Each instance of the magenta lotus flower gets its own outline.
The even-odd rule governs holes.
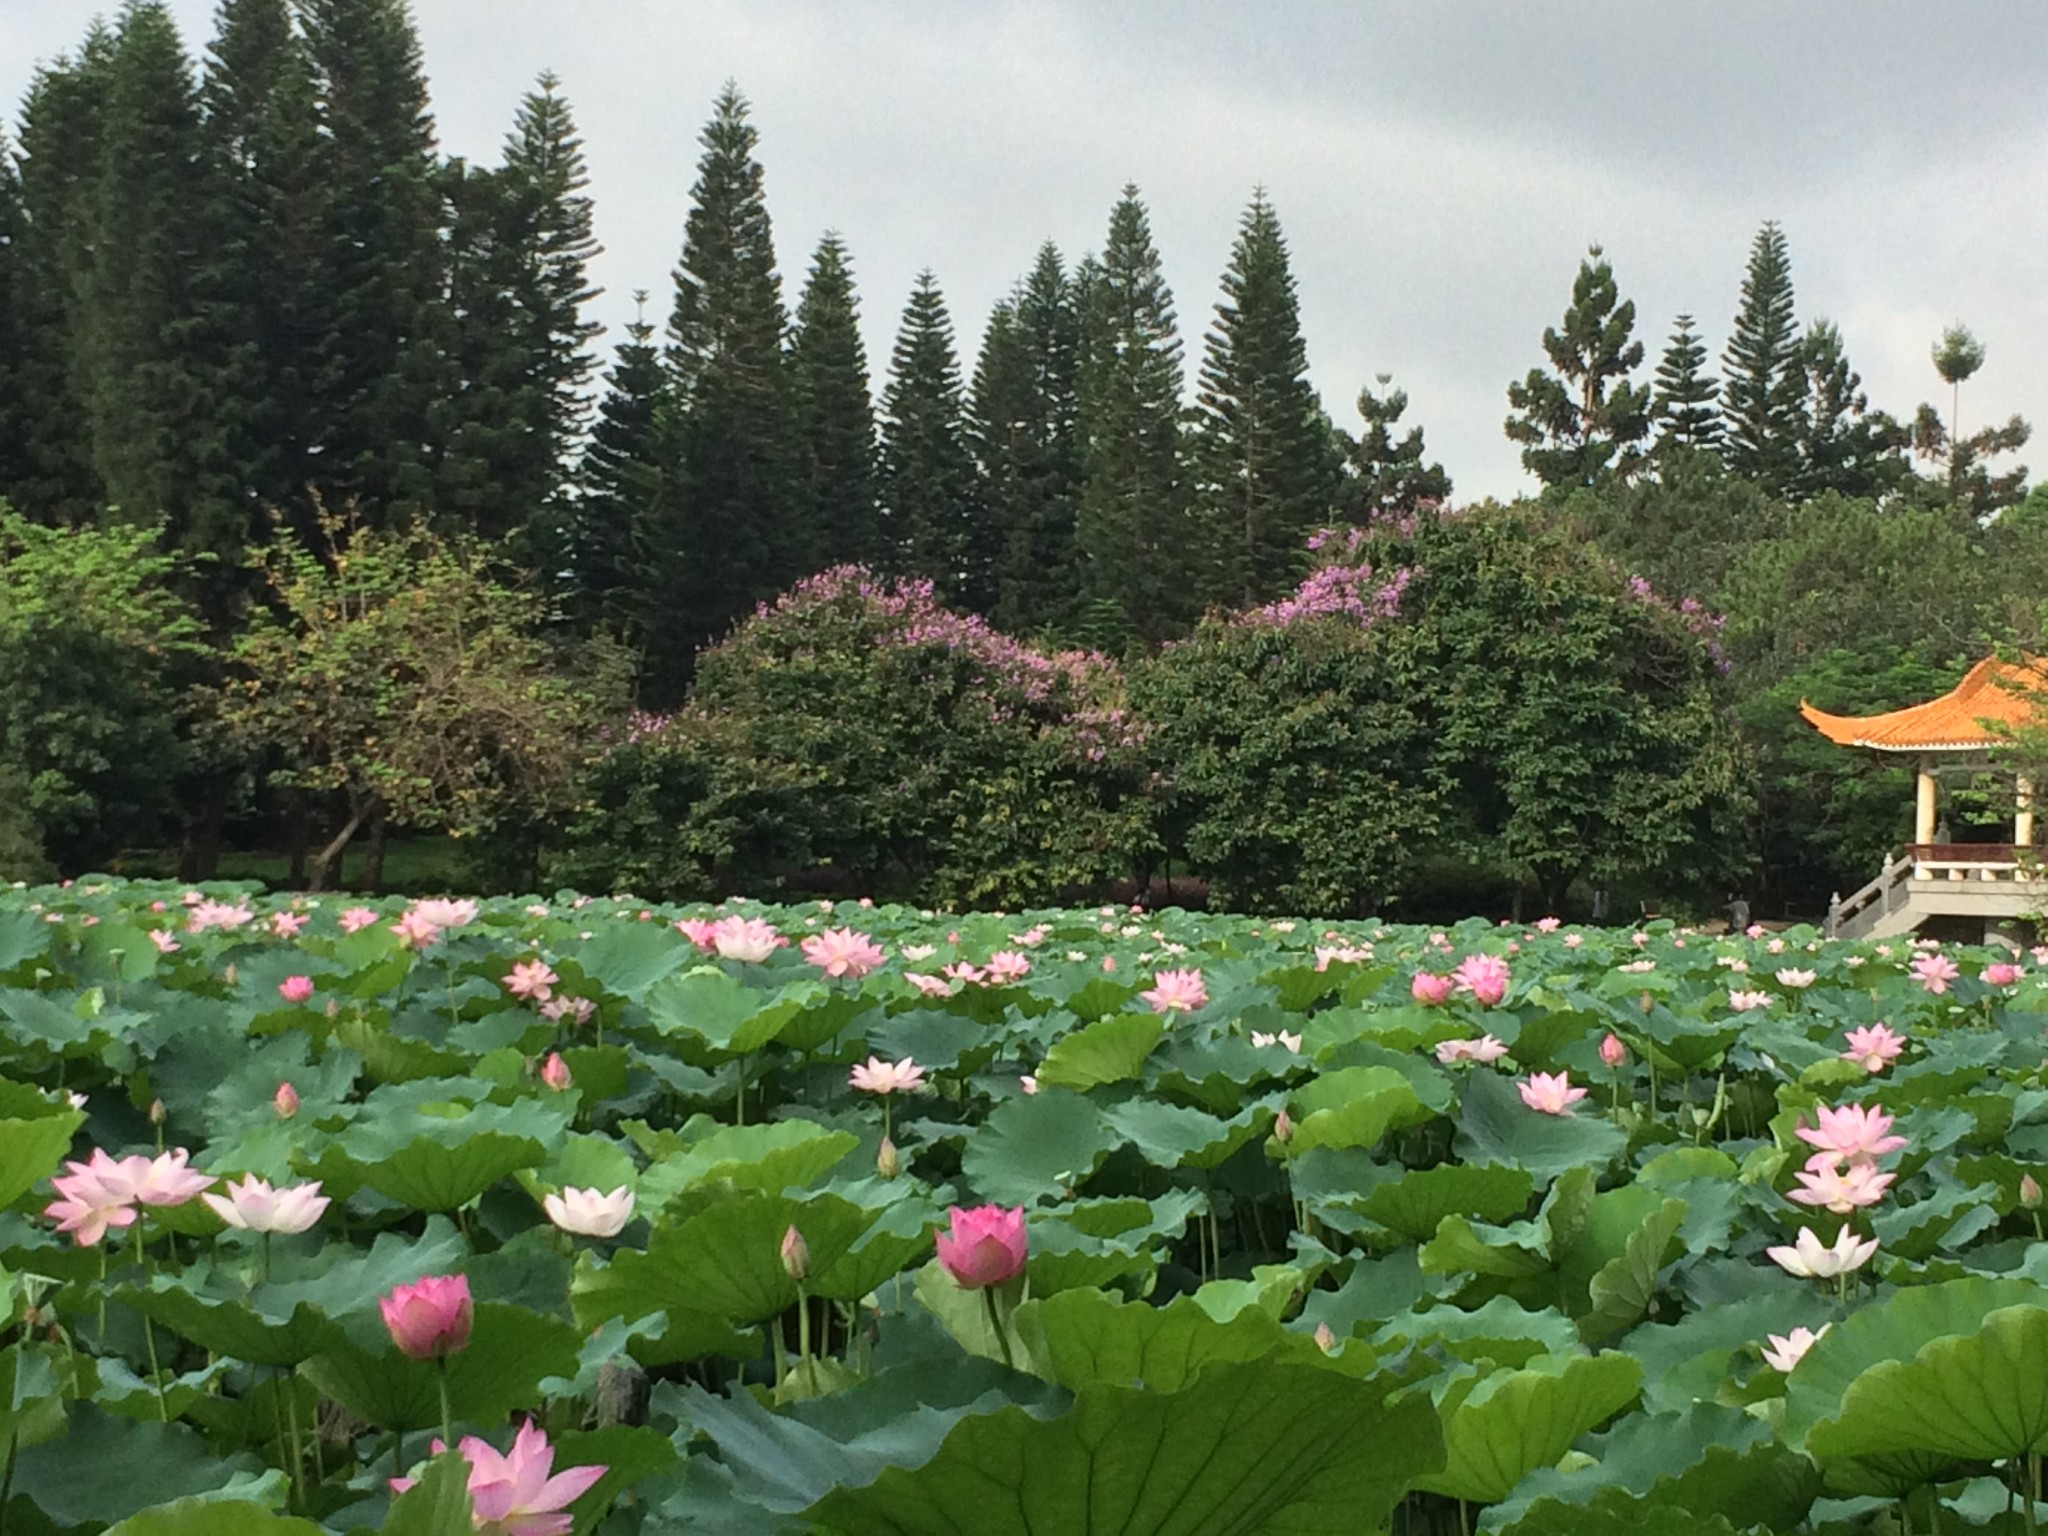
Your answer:
[[[1841,1059],[1860,1063],[1868,1074],[1880,1073],[1904,1052],[1907,1037],[1895,1033],[1881,1023],[1876,1025],[1850,1030],[1847,1036],[1848,1048],[1841,1053]]]
[[[973,1290],[1002,1285],[1023,1270],[1028,1252],[1023,1207],[1008,1209],[993,1205],[968,1209],[953,1207],[949,1212],[950,1231],[935,1237],[938,1261],[962,1288]]]
[[[1451,979],[1459,991],[1469,995],[1482,1006],[1496,1006],[1504,1000],[1510,981],[1510,969],[1506,959],[1488,954],[1474,954],[1466,957],[1453,971]]]
[[[362,929],[373,925],[379,921],[381,915],[375,910],[361,905],[344,910],[338,917],[338,925],[343,934],[352,934]]]
[[[1859,1242],[1853,1228],[1845,1221],[1831,1245],[1824,1245],[1810,1227],[1798,1232],[1793,1245],[1768,1247],[1767,1255],[1792,1275],[1803,1278],[1833,1278],[1857,1270],[1874,1255],[1880,1245],[1876,1238]]]
[[[543,1085],[554,1092],[564,1092],[573,1086],[573,1074],[567,1063],[558,1052],[551,1052],[542,1064],[538,1075]]]
[[[412,1284],[399,1286],[379,1300],[381,1315],[396,1347],[414,1361],[441,1358],[467,1346],[473,1321],[473,1303],[467,1279],[464,1275],[427,1276]]]
[[[1894,1119],[1878,1106],[1852,1104],[1834,1108],[1819,1105],[1815,1111],[1817,1125],[1809,1129],[1802,1122],[1795,1125],[1796,1136],[1827,1156],[1854,1161],[1869,1162],[1907,1145],[1906,1137],[1889,1134]]]
[[[850,1085],[857,1090],[879,1095],[914,1092],[924,1084],[924,1069],[909,1057],[893,1064],[871,1055],[865,1063],[854,1065],[849,1075]]]
[[[1440,1006],[1448,1000],[1456,985],[1452,977],[1425,972],[1417,972],[1411,980],[1411,996],[1416,1002],[1426,1006]]]
[[[1572,1116],[1575,1112],[1573,1106],[1587,1095],[1588,1089],[1571,1086],[1568,1073],[1554,1074],[1532,1073],[1517,1085],[1523,1101],[1531,1110],[1558,1116]]]
[[[596,1011],[596,1005],[593,999],[558,995],[543,1003],[539,1011],[542,1017],[554,1022],[568,1022],[579,1025],[588,1023]]]
[[[199,1196],[229,1227],[261,1233],[303,1233],[316,1224],[331,1201],[320,1193],[320,1181],[277,1189],[253,1174],[245,1176],[240,1184],[230,1181],[225,1186],[226,1196],[207,1192]]]
[[[404,947],[414,950],[424,950],[439,942],[442,931],[441,927],[415,911],[406,911],[389,930],[397,936]]]
[[[1929,953],[1918,956],[1911,961],[1909,968],[1911,973],[1930,994],[1941,995],[1947,992],[1949,983],[1958,979],[1961,973],[1954,961],[1941,953]]]
[[[763,919],[747,918],[735,914],[720,919],[712,926],[713,947],[722,958],[745,963],[764,963],[776,948],[786,945],[788,941]]]
[[[592,1188],[566,1188],[543,1196],[542,1205],[550,1221],[562,1231],[577,1235],[609,1238],[617,1235],[631,1218],[635,1203],[634,1193],[625,1185],[606,1192]]]
[[[293,1005],[301,1005],[309,1001],[314,994],[315,987],[310,975],[292,975],[279,984],[277,990],[282,1000]]]
[[[673,926],[688,939],[700,952],[709,953],[716,949],[715,937],[716,923],[708,919],[683,919],[675,922]]]
[[[1742,1012],[1769,1008],[1774,1000],[1770,993],[1758,990],[1738,990],[1729,991],[1729,1007],[1731,1012]]]
[[[552,997],[552,988],[560,979],[543,959],[536,958],[515,963],[508,974],[502,978],[502,983],[511,996],[543,1004]]]
[[[806,961],[820,968],[826,976],[858,979],[883,964],[885,953],[868,935],[845,928],[804,937],[800,947]]]
[[[1155,1012],[1162,1014],[1173,1011],[1194,1011],[1204,1007],[1209,1000],[1202,972],[1199,968],[1155,971],[1153,988],[1137,994],[1151,1005]]]
[[[273,1097],[274,1111],[279,1119],[291,1119],[296,1115],[300,1107],[300,1097],[293,1085],[288,1082],[281,1082]]]
[[[1880,1172],[1869,1162],[1852,1162],[1843,1167],[1830,1153],[1820,1152],[1811,1157],[1806,1168],[1794,1174],[1802,1188],[1788,1192],[1787,1198],[1794,1202],[1845,1215],[1853,1210],[1878,1203],[1895,1177],[1892,1173]]]
[[[1764,1362],[1780,1373],[1789,1373],[1814,1344],[1830,1330],[1832,1324],[1824,1324],[1816,1331],[1801,1327],[1794,1328],[1789,1336],[1768,1334],[1769,1346],[1761,1351]]]
[[[308,921],[308,917],[304,914],[287,911],[279,911],[271,915],[269,926],[272,936],[280,938],[293,938],[298,936]]]
[[[984,970],[990,984],[995,985],[1012,984],[1021,980],[1030,973],[1032,967],[1029,958],[1017,951],[996,951],[986,963]]]
[[[609,1469],[603,1463],[574,1467],[550,1477],[555,1451],[540,1428],[529,1420],[517,1431],[511,1452],[503,1455],[478,1437],[464,1437],[459,1449],[469,1465],[468,1488],[474,1529],[486,1536],[569,1536],[575,1525],[566,1508],[597,1484]],[[408,1491],[417,1480],[408,1477],[387,1480],[395,1495]],[[438,1437],[431,1442],[432,1454],[441,1455],[447,1447]]]
[[[2017,964],[2006,962],[1993,962],[1985,966],[1980,977],[1988,986],[2003,987],[2016,984],[2025,974],[2024,969]]]
[[[941,997],[950,996],[952,991],[952,985],[945,977],[907,971],[903,973],[904,979],[924,995]]]
[[[1625,1045],[1616,1035],[1610,1032],[1604,1036],[1599,1047],[1599,1055],[1602,1063],[1611,1069],[1618,1069],[1627,1061],[1628,1053]]]
[[[1508,1054],[1510,1047],[1489,1033],[1478,1040],[1449,1040],[1437,1043],[1434,1054],[1440,1064],[1448,1065],[1463,1061],[1468,1061],[1489,1064]]]

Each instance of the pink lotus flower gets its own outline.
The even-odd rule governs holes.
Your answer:
[[[965,985],[979,985],[985,982],[984,974],[976,967],[966,961],[958,961],[942,966],[940,975],[953,981],[957,981]]]
[[[1497,955],[1474,954],[1465,958],[1453,972],[1451,978],[1458,990],[1469,995],[1483,1007],[1497,1006],[1505,997],[1510,981],[1510,969],[1507,962]]]
[[[415,911],[407,911],[390,927],[390,931],[397,936],[404,947],[414,950],[425,950],[440,941],[442,931],[440,927]]]
[[[362,929],[373,925],[379,921],[381,915],[373,909],[361,905],[344,910],[338,917],[338,925],[343,934],[352,934]]]
[[[2005,962],[1994,962],[1985,966],[1980,977],[1988,986],[2003,987],[2016,984],[2025,974],[2023,968],[2016,964]]]
[[[417,901],[410,910],[416,916],[440,929],[445,929],[465,926],[476,918],[479,904],[473,899],[428,898]]]
[[[1563,941],[1566,947],[1575,949],[1582,946],[1584,942],[1584,936],[1576,931],[1564,934]]]
[[[1768,1335],[1770,1347],[1762,1349],[1762,1359],[1779,1373],[1789,1373],[1809,1349],[1830,1330],[1831,1324],[1824,1324],[1817,1332],[1803,1327],[1795,1327],[1789,1336]]]
[[[1792,1275],[1803,1278],[1833,1278],[1857,1270],[1874,1255],[1879,1245],[1876,1238],[1859,1242],[1852,1227],[1845,1221],[1832,1245],[1823,1245],[1812,1228],[1802,1228],[1791,1246],[1776,1246],[1766,1249],[1767,1255]]]
[[[473,1304],[466,1276],[427,1276],[411,1284],[399,1286],[379,1300],[381,1315],[396,1347],[414,1361],[438,1358],[462,1350],[468,1343],[473,1320]]]
[[[1941,953],[1929,953],[1915,957],[1908,966],[1911,973],[1930,994],[1941,995],[1947,992],[1949,983],[1958,979],[1961,973],[1954,961]]]
[[[982,1289],[1003,1284],[1023,1270],[1028,1252],[1023,1208],[1006,1209],[992,1204],[970,1209],[954,1207],[949,1211],[950,1232],[937,1235],[936,1250],[940,1263],[963,1289]]]
[[[1561,919],[1555,916],[1546,916],[1537,920],[1535,926],[1538,932],[1549,933],[1556,931],[1561,925]]]
[[[1817,974],[1814,970],[1794,968],[1784,968],[1776,971],[1775,976],[1780,984],[1796,990],[1811,986],[1817,980]]]
[[[886,954],[869,936],[845,927],[805,937],[800,946],[805,959],[822,970],[826,976],[859,979],[883,963]]]
[[[195,934],[214,929],[225,931],[243,926],[253,920],[253,911],[245,905],[227,903],[203,899],[189,907],[187,930]]]
[[[189,1152],[183,1148],[174,1148],[153,1158],[141,1155],[128,1156],[102,1170],[101,1178],[106,1187],[132,1203],[153,1207],[168,1207],[186,1204],[215,1183],[215,1177],[188,1169]]]
[[[1802,1123],[1794,1124],[1797,1137],[1830,1157],[1867,1162],[1906,1146],[1907,1138],[1889,1133],[1894,1120],[1878,1106],[1851,1104],[1835,1108],[1820,1105],[1815,1110],[1817,1125],[1810,1129]]]
[[[126,1179],[120,1176],[120,1165],[101,1149],[94,1149],[87,1162],[66,1162],[71,1174],[53,1177],[51,1182],[59,1198],[45,1207],[44,1215],[57,1219],[57,1231],[71,1234],[78,1247],[96,1246],[109,1228],[125,1228],[134,1224],[140,1215],[133,1207]]]
[[[315,990],[313,980],[308,975],[292,975],[278,985],[277,991],[284,1002],[294,1005],[302,1005],[311,999]]]
[[[1602,1040],[1599,1047],[1599,1056],[1604,1065],[1612,1069],[1618,1069],[1627,1061],[1628,1053],[1624,1044],[1617,1036],[1610,1032]]]
[[[1489,1064],[1508,1054],[1509,1046],[1488,1033],[1476,1041],[1466,1040],[1447,1040],[1436,1044],[1435,1053],[1438,1063],[1447,1065],[1462,1061],[1470,1061]]]
[[[951,995],[952,987],[948,980],[942,976],[907,971],[903,973],[904,979],[924,995],[942,997]]]
[[[279,911],[272,914],[269,926],[272,936],[280,938],[292,938],[297,936],[309,920],[305,915],[288,911]]]
[[[1788,1193],[1787,1198],[1794,1202],[1842,1214],[1878,1203],[1895,1177],[1892,1173],[1880,1173],[1869,1162],[1853,1162],[1841,1167],[1830,1153],[1814,1154],[1805,1169],[1795,1173],[1795,1178],[1803,1187]]]
[[[562,1231],[577,1235],[609,1238],[617,1235],[631,1218],[636,1198],[631,1189],[622,1185],[606,1193],[593,1188],[566,1188],[543,1196],[542,1205],[550,1221]]]
[[[567,1536],[573,1529],[573,1518],[566,1508],[602,1479],[608,1468],[601,1464],[572,1467],[551,1478],[554,1450],[541,1429],[529,1420],[517,1431],[511,1452],[504,1456],[478,1437],[464,1437],[459,1447],[470,1468],[468,1486],[474,1528],[487,1536]],[[415,1478],[388,1479],[392,1492],[402,1494],[415,1484]],[[441,1455],[447,1447],[438,1437],[431,1442],[433,1454]]]
[[[849,1077],[850,1085],[856,1090],[880,1095],[913,1092],[924,1084],[924,1069],[907,1057],[895,1064],[871,1055],[866,1063],[853,1065]]]
[[[1373,951],[1369,945],[1356,946],[1345,944],[1332,945],[1318,946],[1314,949],[1316,971],[1320,973],[1327,970],[1332,963],[1369,963],[1373,957]]]
[[[1763,1009],[1770,1007],[1773,1001],[1772,995],[1766,992],[1755,990],[1731,990],[1729,994],[1729,1007],[1732,1012],[1739,1012]]]
[[[543,1085],[555,1092],[564,1092],[573,1086],[573,1073],[559,1052],[550,1052],[539,1071],[539,1078]]]
[[[176,953],[181,947],[170,930],[156,929],[149,931],[149,938],[160,954]]]
[[[568,1022],[579,1025],[588,1023],[595,1013],[596,1005],[592,999],[579,997],[556,996],[544,1003],[539,1010],[542,1017],[555,1022]]]
[[[1155,971],[1153,988],[1137,994],[1151,1005],[1155,1012],[1163,1014],[1174,1010],[1193,1011],[1205,1007],[1209,1000],[1201,970],[1197,968]]]
[[[1014,951],[998,951],[990,956],[984,968],[989,984],[994,985],[1012,984],[1021,980],[1031,972],[1031,962],[1024,954]]]
[[[673,926],[688,939],[701,952],[710,953],[715,950],[716,923],[708,919],[683,919],[675,922]]]
[[[273,1106],[278,1119],[290,1119],[296,1115],[300,1107],[300,1096],[290,1082],[281,1082],[273,1097]]]
[[[1876,1025],[1850,1030],[1847,1036],[1848,1048],[1841,1053],[1841,1059],[1860,1063],[1868,1074],[1878,1073],[1904,1052],[1906,1037],[1895,1033],[1881,1023]]]
[[[1572,1116],[1575,1112],[1573,1106],[1587,1095],[1587,1088],[1571,1086],[1568,1073],[1554,1074],[1534,1073],[1516,1085],[1526,1106],[1538,1112],[1559,1116]]]
[[[1038,1078],[1033,1074],[1024,1074],[1019,1079],[1020,1089],[1026,1095],[1035,1095],[1039,1090]]]
[[[1452,977],[1425,972],[1417,972],[1411,980],[1411,996],[1416,1002],[1425,1006],[1440,1006],[1448,1000],[1456,985]]]
[[[321,1185],[318,1181],[278,1189],[251,1173],[239,1185],[231,1181],[225,1185],[226,1195],[204,1192],[200,1197],[229,1227],[261,1233],[303,1233],[316,1224],[331,1201],[320,1193]]]
[[[745,963],[762,963],[776,950],[789,942],[763,919],[730,915],[717,921],[712,928],[713,946],[722,958]]]
[[[530,960],[515,962],[510,971],[501,980],[508,993],[515,997],[544,1003],[552,997],[552,987],[560,979],[544,960],[535,958]]]

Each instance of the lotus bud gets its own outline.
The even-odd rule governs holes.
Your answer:
[[[895,1179],[901,1171],[901,1162],[898,1150],[892,1139],[885,1135],[879,1144],[876,1163],[878,1173],[885,1179]]]
[[[1319,1322],[1314,1331],[1314,1339],[1320,1350],[1327,1355],[1335,1352],[1337,1348],[1337,1341],[1333,1332],[1327,1322]]]
[[[148,1121],[153,1126],[161,1126],[167,1121],[167,1109],[162,1099],[158,1097],[151,1102],[148,1111]]]
[[[792,1280],[800,1282],[807,1278],[809,1266],[809,1254],[806,1242],[796,1227],[792,1225],[786,1229],[780,1245],[780,1258],[785,1271]]]
[[[1627,1049],[1615,1034],[1609,1032],[1601,1042],[1599,1048],[1600,1060],[1611,1069],[1618,1069],[1627,1059]]]
[[[539,1073],[541,1082],[552,1091],[560,1092],[565,1091],[573,1085],[573,1076],[568,1066],[559,1053],[555,1052],[548,1056]]]
[[[1646,1016],[1653,1011],[1654,1005],[1653,994],[1647,991],[1640,994],[1638,1001],[1639,1011]]]
[[[300,1106],[300,1098],[292,1084],[288,1082],[281,1082],[273,1098],[273,1107],[279,1119],[289,1119],[295,1116]]]
[[[2020,1181],[2019,1188],[2019,1200],[2022,1207],[2029,1210],[2038,1210],[2043,1204],[2043,1194],[2041,1186],[2031,1173],[2024,1173]]]
[[[1294,1124],[1285,1108],[1279,1111],[1274,1124],[1273,1135],[1276,1141],[1283,1145],[1291,1141],[1294,1131]]]

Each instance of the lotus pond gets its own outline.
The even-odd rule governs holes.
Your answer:
[[[1108,908],[951,916],[861,905],[652,909],[628,898],[364,903],[104,881],[0,893],[1,1532],[197,1536],[717,1533],[1580,1533],[2035,1531],[2047,1432],[2048,952],[1821,942],[1816,935],[1288,922]]]

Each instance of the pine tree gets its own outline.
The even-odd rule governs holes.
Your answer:
[[[606,626],[630,634],[642,616],[637,596],[641,588],[634,532],[659,500],[663,467],[658,424],[666,381],[654,326],[644,318],[645,291],[633,295],[641,311],[617,349],[581,466],[582,495],[574,502],[570,617],[584,633]]]
[[[836,233],[827,233],[817,248],[799,305],[790,351],[800,503],[799,517],[810,563],[820,568],[844,562],[879,564],[884,552],[877,507],[875,422],[865,352],[858,326],[858,305],[846,248]]]
[[[1826,319],[1813,322],[1802,343],[1803,363],[1809,385],[1799,445],[1799,466],[1789,491],[1801,501],[1831,491],[1854,497],[1876,498],[1898,487],[1911,471],[1904,454],[1910,434],[1886,413],[1870,411],[1860,376],[1849,365],[1839,329]]]
[[[22,205],[20,182],[4,126],[0,124],[0,499],[8,499],[14,487],[27,481],[26,405],[22,392],[27,361],[24,306],[25,292],[19,271],[26,218]]]
[[[972,439],[997,560],[993,616],[998,627],[1010,633],[1031,633],[1071,613],[1079,591],[1073,541],[1081,479],[1075,401],[1078,331],[1075,296],[1057,248],[1048,241],[1014,294],[993,309],[976,368],[972,396]]]
[[[659,700],[679,697],[700,646],[720,635],[741,615],[788,584],[809,561],[793,519],[797,500],[784,334],[787,327],[754,131],[743,96],[728,83],[705,129],[667,337],[669,419],[662,426],[674,458],[658,505],[640,534],[645,590],[646,688]]]
[[[113,33],[95,22],[75,58],[60,60],[36,73],[23,107],[17,148],[24,227],[17,260],[17,310],[21,318],[23,353],[18,383],[25,476],[9,492],[17,508],[40,522],[82,524],[98,519],[106,501],[92,458],[85,390],[90,381],[85,365],[81,275],[92,266],[100,135],[115,47]]]
[[[1243,216],[1206,346],[1197,399],[1197,426],[1192,446],[1208,555],[1213,563],[1205,595],[1216,601],[1250,606],[1272,598],[1295,585],[1306,566],[1306,536],[1332,516],[1338,488],[1339,460],[1336,436],[1309,381],[1294,280],[1276,212],[1260,190]]]
[[[1716,405],[1721,383],[1705,373],[1706,347],[1694,328],[1694,316],[1681,313],[1657,369],[1652,409],[1657,431],[1655,450],[1661,458],[1676,450],[1716,451],[1723,427]]]
[[[312,353],[321,368],[308,393],[322,436],[308,448],[313,485],[331,507],[355,501],[364,520],[379,526],[433,510],[453,378],[446,289],[444,185],[418,43],[405,0],[300,0],[303,35],[318,107],[317,224],[321,240],[318,331]]]
[[[1349,521],[1367,524],[1380,517],[1411,515],[1427,505],[1448,503],[1453,484],[1441,464],[1427,462],[1423,428],[1414,426],[1397,443],[1393,435],[1410,402],[1405,391],[1391,388],[1391,375],[1381,374],[1375,377],[1382,393],[1376,395],[1370,387],[1361,390],[1356,406],[1367,428],[1346,455],[1348,474],[1339,491],[1339,511]]]
[[[1196,615],[1198,596],[1190,583],[1200,557],[1181,458],[1181,344],[1171,299],[1136,186],[1127,186],[1113,211],[1102,257],[1080,273],[1081,344],[1077,391],[1082,428],[1084,478],[1074,534],[1080,569],[1082,638],[1097,642],[1135,635],[1154,642],[1183,631]]]
[[[980,504],[978,479],[969,449],[961,378],[950,319],[932,271],[920,272],[905,310],[892,355],[891,377],[881,399],[881,489],[895,569],[934,580],[941,602],[985,612],[995,563]]]
[[[84,320],[79,337],[92,459],[111,509],[131,521],[163,520],[172,546],[212,556],[227,573],[237,569],[251,529],[217,419],[215,389],[221,367],[201,258],[210,235],[205,216],[212,202],[208,163],[202,155],[197,88],[171,16],[158,0],[131,0],[121,19],[102,123],[94,198],[93,261],[83,276]],[[225,580],[204,585],[202,610],[218,625],[232,618],[235,602]]]
[[[1776,495],[1789,491],[1798,472],[1803,406],[1807,391],[1802,342],[1794,317],[1794,295],[1786,238],[1776,222],[1767,222],[1755,236],[1733,331],[1723,361],[1722,413],[1725,425],[1723,456],[1730,469]]]
[[[1546,328],[1542,344],[1556,375],[1533,368],[1522,383],[1509,385],[1508,398],[1516,413],[1505,421],[1506,436],[1525,445],[1521,462],[1550,488],[1595,485],[1617,476],[1626,480],[1641,463],[1641,451],[1635,446],[1649,435],[1651,390],[1627,381],[1645,357],[1642,342],[1631,340],[1635,311],[1633,301],[1620,301],[1611,265],[1596,244],[1581,264],[1561,331]]]

